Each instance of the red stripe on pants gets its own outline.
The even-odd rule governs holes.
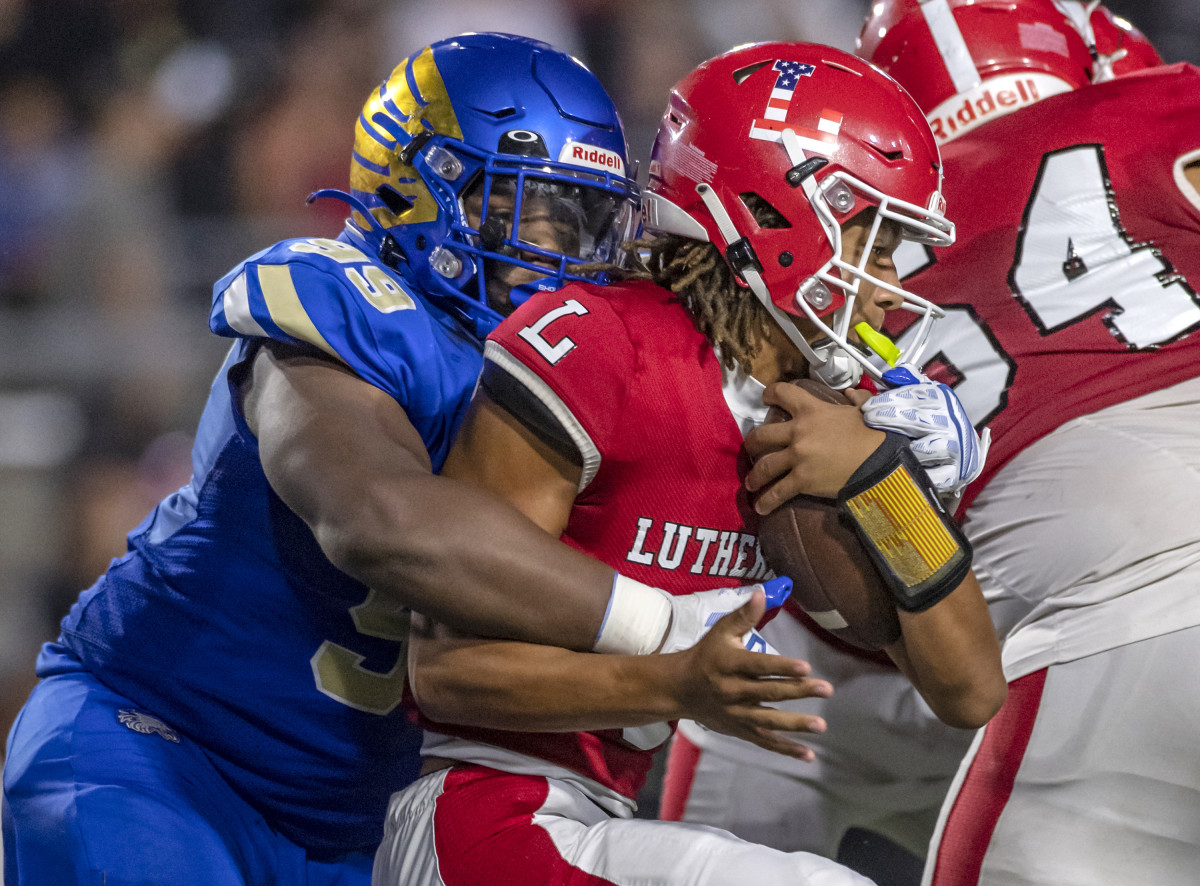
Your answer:
[[[998,821],[1009,799],[1035,723],[1047,672],[1043,669],[1009,683],[1006,703],[985,728],[983,739],[951,808],[943,828],[935,863],[931,886],[967,886],[978,883],[983,861]]]
[[[534,814],[542,808],[550,791],[545,777],[516,775],[470,764],[460,764],[447,773],[441,794],[436,801],[434,840],[439,872],[446,886],[615,886],[609,881],[572,866],[561,854],[546,829],[532,823]]]
[[[674,736],[667,762],[660,798],[659,819],[667,821],[682,821],[701,754],[700,748],[690,741],[681,733],[677,731]]]

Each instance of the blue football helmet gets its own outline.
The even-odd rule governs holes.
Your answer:
[[[614,104],[594,75],[582,63],[542,42],[506,34],[479,33],[436,42],[404,60],[367,100],[356,125],[350,180],[353,211],[347,225],[391,265],[444,304],[483,336],[536,289],[556,289],[568,280],[597,279],[577,272],[576,266],[591,262],[620,263],[623,243],[636,232],[640,194],[629,168],[623,128]]]

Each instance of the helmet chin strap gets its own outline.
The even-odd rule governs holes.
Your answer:
[[[548,277],[542,277],[530,282],[514,286],[510,289],[509,298],[514,309],[522,305],[538,292],[556,290],[561,287],[560,283]]]
[[[823,363],[810,363],[810,376],[824,383],[832,389],[837,390],[856,386],[860,381],[863,371],[862,364],[833,340],[823,339],[813,345],[813,350],[822,355]]]
[[[835,390],[851,387],[857,384],[863,371],[859,362],[834,341],[827,339],[814,346],[807,341],[790,317],[775,304],[759,272],[752,267],[744,267],[740,272],[755,296],[776,322],[781,329],[808,361],[810,375]],[[727,246],[742,238],[726,209],[712,188],[704,183],[695,188],[713,218]]]

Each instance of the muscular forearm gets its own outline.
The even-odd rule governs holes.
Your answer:
[[[353,513],[313,519],[318,537],[333,563],[372,588],[397,594],[412,608],[477,635],[511,638],[589,651],[604,618],[613,578],[612,569],[558,542],[514,509],[466,485],[446,478],[427,475],[376,481]]]
[[[1000,663],[999,649],[984,599],[972,573],[947,597],[923,612],[899,612],[902,639],[887,650],[941,720],[950,725],[962,728],[976,728],[986,723],[1002,705],[1007,689]]]
[[[255,358],[250,382],[243,387],[243,411],[259,441],[260,459],[270,484],[287,506],[309,525],[326,555],[336,566],[377,591],[394,597],[410,607],[483,636],[499,636],[590,650],[604,617],[613,578],[612,569],[559,543],[507,503],[460,482],[434,475],[422,439],[395,400],[328,358],[292,347],[264,346]]]

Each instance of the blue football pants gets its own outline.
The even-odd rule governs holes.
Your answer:
[[[34,690],[10,732],[3,775],[4,882],[6,886],[92,884],[111,886],[266,886],[293,884],[312,886],[369,886],[372,858],[359,852],[336,861],[319,862],[308,859],[303,849],[276,833],[219,775],[202,750],[182,735],[138,732],[121,722],[120,711],[137,711],[136,705],[107,689],[88,673],[68,673],[45,678]]]

